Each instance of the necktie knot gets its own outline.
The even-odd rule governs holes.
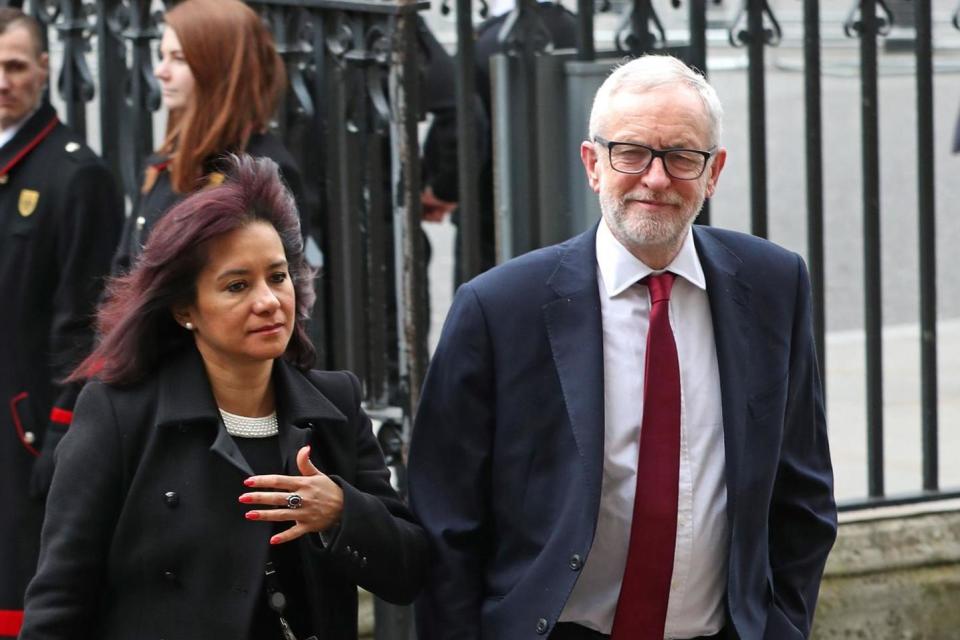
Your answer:
[[[669,301],[672,289],[675,279],[675,274],[668,272],[664,272],[659,274],[652,274],[642,279],[642,282],[647,285],[650,292],[651,303],[665,301]]]

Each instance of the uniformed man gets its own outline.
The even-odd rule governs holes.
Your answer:
[[[0,316],[0,391],[4,407],[0,411],[0,501],[6,512],[0,520],[0,638],[17,636],[20,624],[24,589],[34,571],[43,509],[42,501],[52,468],[52,448],[69,426],[75,390],[56,384],[91,344],[91,316],[123,224],[122,199],[110,173],[91,150],[58,120],[56,112],[43,96],[48,74],[48,55],[44,50],[39,23],[16,9],[4,8],[0,10],[0,290],[5,310]]]

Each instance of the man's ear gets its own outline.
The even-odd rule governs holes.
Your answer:
[[[580,156],[585,169],[586,174],[589,185],[594,192],[600,192],[598,165],[599,157],[596,150],[595,143],[588,141],[582,141],[580,149]]]
[[[716,152],[711,161],[706,189],[706,197],[711,198],[715,193],[718,182],[719,176],[724,166],[727,155],[727,150],[721,146]]]
[[[49,76],[49,54],[46,52],[42,52],[38,57],[38,63],[43,71],[44,77],[44,82],[46,82]]]

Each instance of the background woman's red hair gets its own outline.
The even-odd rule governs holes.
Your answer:
[[[286,75],[283,63],[275,48],[272,37],[261,18],[241,0],[183,0],[165,15],[166,28],[172,28],[178,37],[185,59],[195,78],[194,96],[186,107],[169,113],[165,139],[158,151],[171,159],[168,167],[174,191],[186,193],[197,188],[204,173],[204,162],[218,154],[244,151],[251,134],[266,131],[286,84]],[[143,187],[144,192],[149,191],[156,179],[156,170],[148,170]]]

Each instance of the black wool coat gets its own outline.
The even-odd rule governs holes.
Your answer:
[[[85,355],[92,341],[91,317],[123,223],[123,201],[107,168],[76,134],[60,123],[53,108],[44,102],[0,152],[0,293],[5,305],[0,321],[0,501],[4,506],[4,516],[0,520],[0,636],[13,625],[6,616],[20,615],[24,590],[34,571],[42,517],[42,476],[46,478],[47,454],[68,425],[77,389],[58,384]]]
[[[139,385],[123,389],[94,381],[85,386],[77,404],[74,426],[58,446],[37,575],[28,587],[21,640],[161,640],[243,639],[263,595],[261,583],[273,527],[267,523],[246,521],[238,496],[247,490],[241,482],[252,473],[221,421],[198,353],[191,347]],[[315,533],[292,542],[300,553],[315,635],[326,640],[356,640],[358,585],[393,603],[409,603],[419,591],[428,551],[425,534],[393,489],[369,420],[360,407],[360,386],[355,376],[345,372],[301,372],[278,359],[273,372],[280,428],[279,438],[285,473],[297,476],[295,456],[301,446],[311,444],[311,461],[344,489],[344,507],[339,530],[326,547]]]

